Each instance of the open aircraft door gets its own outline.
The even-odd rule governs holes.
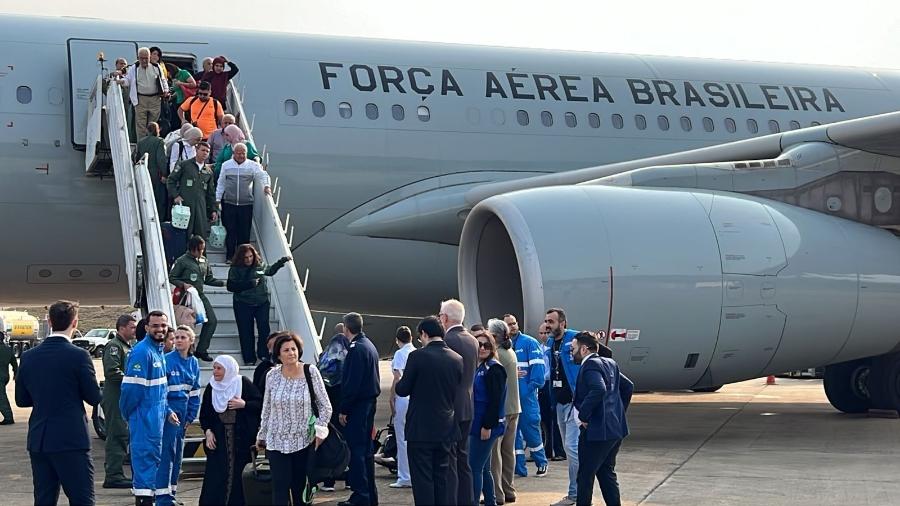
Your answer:
[[[102,93],[91,93],[98,84],[98,77],[101,72],[101,64],[105,69],[107,74],[115,70],[114,62],[117,57],[122,56],[132,61],[136,58],[137,43],[132,41],[122,41],[72,38],[67,40],[69,70],[71,141],[74,148],[88,151],[89,161],[94,158],[92,153],[100,139],[101,125]],[[98,61],[100,53],[104,54],[105,62]]]

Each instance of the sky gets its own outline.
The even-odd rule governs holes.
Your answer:
[[[456,0],[449,2],[430,0],[252,0],[213,0],[201,3],[211,12],[208,16],[176,16],[163,22],[174,24],[190,24],[202,19],[205,25],[228,27],[233,19],[244,28],[275,31],[523,47],[663,55],[900,69],[900,7],[892,0],[862,0],[837,2],[830,0],[696,0],[566,1]],[[139,20],[135,17],[135,1],[97,0],[45,0],[30,2],[0,1],[0,12],[9,13]],[[175,11],[164,6],[160,12]]]

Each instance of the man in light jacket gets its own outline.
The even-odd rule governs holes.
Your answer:
[[[169,97],[168,83],[164,77],[164,72],[158,63],[150,62],[150,48],[143,47],[138,50],[138,62],[128,67],[123,84],[128,86],[129,98],[135,109],[135,116],[136,132],[139,139],[148,136],[148,123],[159,121],[162,100]]]

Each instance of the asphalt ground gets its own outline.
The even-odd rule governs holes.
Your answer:
[[[900,494],[900,421],[888,415],[844,415],[834,410],[826,400],[820,380],[778,379],[776,385],[766,385],[762,378],[725,386],[720,392],[705,394],[678,392],[637,394],[628,413],[631,434],[622,446],[617,468],[624,504],[760,505],[895,504]],[[25,443],[29,410],[14,407],[16,425],[0,427],[0,503],[11,506],[32,504],[32,481]],[[518,499],[515,505],[547,505],[563,496],[567,487],[566,462],[552,462],[547,478],[517,478]],[[104,453],[102,440],[93,439],[93,451],[97,505],[134,505],[127,490],[102,490]],[[376,479],[382,505],[413,505],[411,490],[388,488],[394,477],[384,467],[376,466]],[[179,498],[188,505],[197,504],[202,480],[184,478],[179,484]],[[339,486],[338,492],[318,494],[314,504],[333,505],[350,495]],[[375,424],[384,427],[389,416],[386,395],[381,396]],[[382,362],[383,392],[389,385],[389,362]],[[9,397],[13,399],[13,382],[6,386]],[[603,504],[598,489],[594,504]],[[68,504],[63,494],[59,504]]]

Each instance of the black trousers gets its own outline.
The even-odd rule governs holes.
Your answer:
[[[539,403],[544,447],[547,458],[561,457],[565,458],[566,454],[563,445],[563,441],[559,429],[555,405],[551,402],[550,393],[550,382],[548,381],[539,391]]]
[[[594,480],[598,480],[604,500],[607,506],[617,506],[621,504],[619,488],[615,471],[616,458],[623,439],[600,441],[587,441],[583,428],[579,436],[578,447],[577,506],[591,506]]]
[[[469,463],[469,452],[468,443],[472,420],[459,423],[462,439],[452,444],[451,449],[450,468],[448,478],[448,496],[451,504],[462,506],[472,506],[474,502],[474,493],[471,467]]]
[[[374,426],[375,404],[375,399],[361,403],[352,409],[348,416],[348,422],[343,431],[350,453],[350,458],[347,482],[353,492],[348,500],[352,505],[373,505],[378,504],[378,498],[374,472],[374,451],[372,439],[372,431]]]
[[[309,447],[292,453],[283,453],[273,450],[269,450],[265,453],[270,462],[272,485],[272,506],[297,506],[309,504],[303,501],[303,493],[307,480],[307,467]]]
[[[90,454],[90,450],[75,450],[60,452],[30,452],[34,493],[34,504],[44,506],[55,506],[58,502],[61,486],[67,497],[71,506],[91,506],[95,505],[94,484],[94,472],[93,461]]]
[[[449,497],[449,480],[451,455],[453,442],[419,442],[409,441],[407,448],[414,501],[416,505],[455,506],[455,502],[451,501]]]
[[[233,257],[238,245],[250,242],[250,236],[253,212],[253,205],[234,205],[222,202],[222,223],[226,230],[226,258],[230,260]]]
[[[237,300],[233,300],[233,309],[238,330],[242,356],[245,363],[253,363],[257,358],[261,360],[269,355],[266,345],[266,340],[270,332],[269,314],[270,308],[270,302],[257,305],[247,304]],[[254,323],[258,334],[254,337]]]
[[[340,384],[333,386],[326,386],[326,390],[331,404],[334,408],[332,412],[331,421],[332,427],[335,428],[343,433],[342,427],[339,422],[339,409],[337,408],[340,404],[341,393],[342,389]],[[336,480],[325,480],[322,486],[335,487]],[[346,472],[341,480],[346,482]]]

